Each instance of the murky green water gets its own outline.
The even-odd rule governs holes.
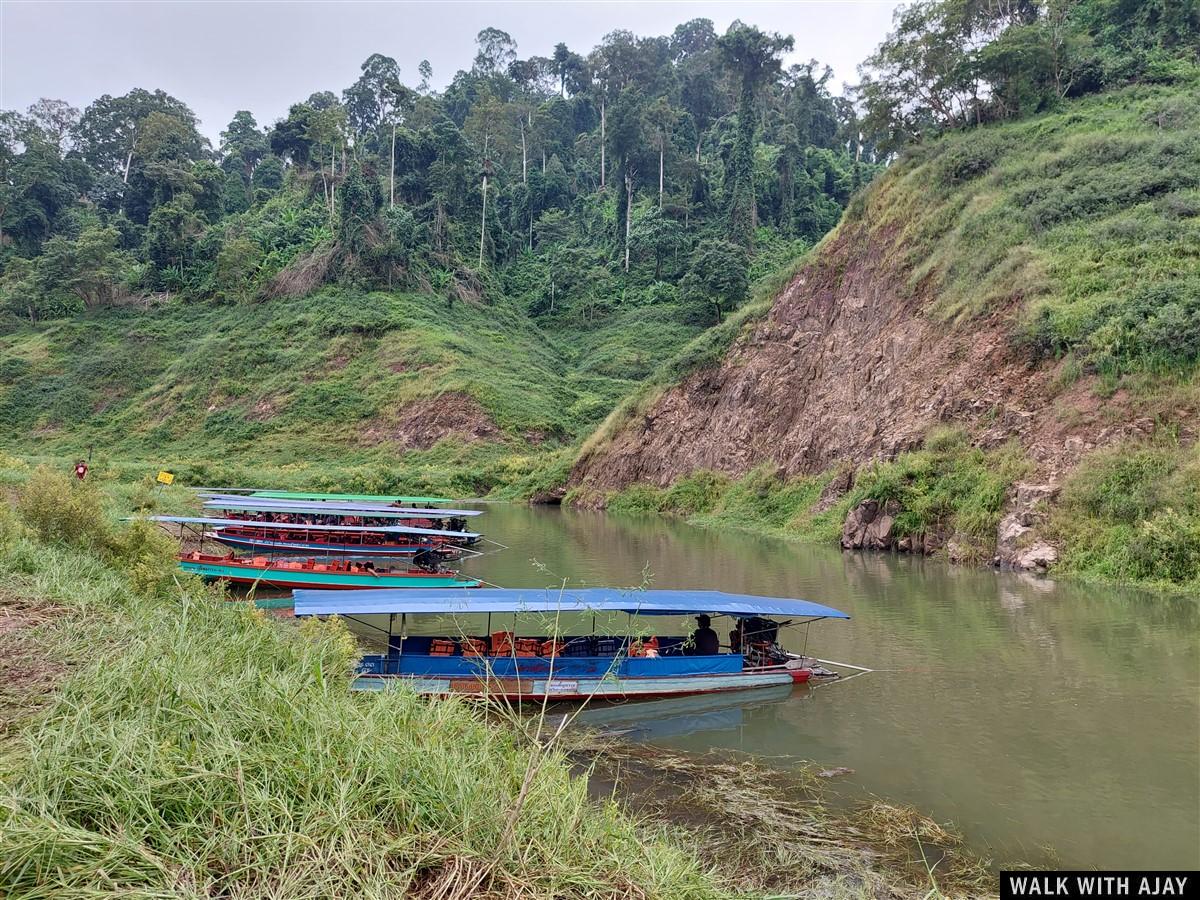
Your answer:
[[[920,559],[850,554],[739,534],[709,532],[666,520],[489,504],[481,529],[511,549],[466,563],[464,569],[501,586],[545,586],[570,577],[572,584],[633,585],[652,572],[654,587],[721,589],[818,600],[851,613],[851,622],[822,622],[812,626],[809,653],[870,667],[878,671],[840,683],[750,696],[666,701],[641,711],[628,706],[603,714],[641,739],[690,750],[734,747],[787,767],[808,760],[855,769],[839,789],[872,793],[957,823],[973,845],[1002,861],[1054,862],[1063,867],[1200,868],[1200,609],[1196,601],[965,569]],[[789,640],[798,651],[801,631]]]

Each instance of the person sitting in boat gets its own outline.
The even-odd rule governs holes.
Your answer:
[[[709,616],[703,614],[696,617],[697,627],[689,637],[689,649],[685,650],[688,655],[717,655],[720,651],[719,639],[717,633],[711,627],[711,620]]]

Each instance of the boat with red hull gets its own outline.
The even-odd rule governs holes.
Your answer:
[[[254,553],[316,555],[350,555],[362,557],[403,557],[431,551],[445,559],[458,558],[463,548],[448,541],[442,542],[432,538],[417,540],[375,531],[364,530],[349,534],[332,533],[324,530],[282,529],[273,527],[271,523],[249,523],[215,528],[211,533],[211,539],[231,548]]]
[[[416,568],[376,567],[371,563],[345,559],[320,560],[316,559],[273,558],[262,556],[239,558],[232,555],[222,556],[193,551],[179,554],[180,569],[210,580],[224,580],[240,584],[258,584],[278,588],[317,588],[327,590],[349,590],[379,588],[475,588],[481,584],[478,580],[466,578],[453,571],[432,571]]]

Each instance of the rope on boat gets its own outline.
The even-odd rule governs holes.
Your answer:
[[[851,664],[813,657],[819,662],[828,665],[844,668],[854,669],[860,672],[865,673],[875,672],[876,670]]]

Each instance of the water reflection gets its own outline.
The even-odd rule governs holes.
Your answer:
[[[857,787],[957,822],[977,848],[992,848],[997,858],[1038,860],[1049,845],[1066,867],[1200,867],[1200,622],[1196,600],[947,566],[931,559],[850,554],[739,534],[708,532],[667,520],[489,504],[485,531],[512,549],[466,563],[465,570],[506,587],[546,587],[568,578],[572,585],[638,585],[648,570],[654,587],[716,589],[806,598],[844,609],[854,617],[850,623],[822,622],[812,627],[808,652],[880,670],[864,678],[739,710],[737,727],[702,727],[639,728],[642,739],[687,749],[736,748],[772,757],[854,768]],[[803,650],[805,632],[792,630],[788,649]]]
[[[573,721],[579,724],[637,740],[657,740],[682,737],[710,739],[718,732],[737,732],[749,721],[762,722],[771,711],[769,707],[790,700],[799,701],[812,694],[808,686],[777,685],[755,690],[655,700],[614,705],[595,705],[584,708]]]

